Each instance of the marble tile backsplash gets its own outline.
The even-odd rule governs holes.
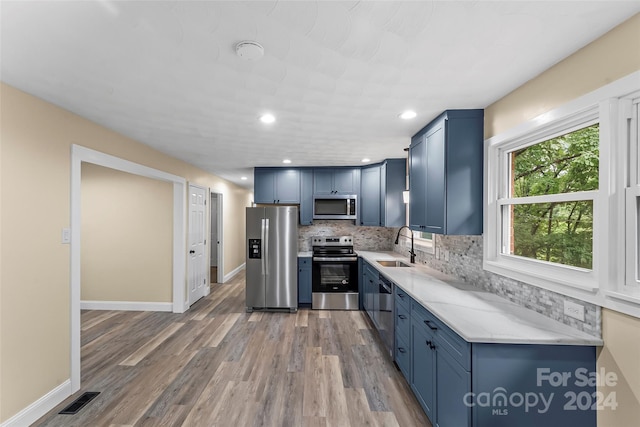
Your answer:
[[[601,337],[601,307],[486,271],[482,267],[483,257],[482,236],[448,236],[434,235],[434,253],[416,248],[416,262],[458,278],[476,287],[501,296],[521,306],[528,308],[593,336]],[[317,235],[324,236],[333,236],[350,235],[354,237],[354,246],[356,250],[381,251],[394,251],[407,258],[409,238],[404,241],[405,245],[393,245],[398,228],[372,227],[356,226],[352,220],[315,220],[312,226],[299,226],[298,239],[299,251],[312,251],[310,238]],[[585,307],[585,322],[564,315],[564,300],[573,301]]]
[[[310,238],[313,236],[337,236],[348,235],[354,237],[354,246],[355,250],[379,251],[391,251],[393,242],[395,238],[394,229],[382,227],[374,227],[356,226],[352,220],[314,220],[313,225],[307,226],[300,225],[298,231],[298,250],[302,252],[312,250]]]
[[[483,270],[483,246],[482,236],[448,236],[434,235],[434,240],[435,247],[433,253],[416,248],[416,262],[430,267],[460,279],[471,285],[501,296],[521,306],[528,308],[593,336],[601,337],[601,307],[502,276]],[[584,306],[585,310],[585,322],[564,315],[564,300],[572,301]],[[390,241],[392,250],[407,257],[407,248],[403,245],[392,245],[397,229],[392,229]]]

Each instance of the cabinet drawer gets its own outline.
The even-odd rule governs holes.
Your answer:
[[[411,349],[407,341],[400,336],[396,334],[395,343],[394,356],[397,364],[403,374],[408,381],[410,381],[411,353]]]
[[[395,327],[396,335],[402,335],[407,342],[410,338],[411,328],[411,316],[409,311],[404,304],[401,304],[396,298],[395,311]]]
[[[410,311],[412,298],[403,290],[400,287],[396,286],[394,288],[394,298],[397,304],[398,303],[404,305],[407,311]]]
[[[447,326],[421,305],[414,301],[412,303],[412,316],[420,325],[431,330],[437,340],[438,350],[443,350],[448,352],[455,361],[461,365],[465,370],[470,371],[471,367],[471,345]]]
[[[311,264],[312,260],[311,257],[299,257],[298,260],[298,264],[300,268],[311,268]]]
[[[441,328],[441,322],[430,312],[426,309],[420,304],[413,299],[411,302],[411,313],[421,325],[435,332]],[[432,329],[435,327],[437,329]]]

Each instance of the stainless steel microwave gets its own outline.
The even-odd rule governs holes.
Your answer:
[[[314,195],[313,200],[313,219],[357,219],[357,195]]]

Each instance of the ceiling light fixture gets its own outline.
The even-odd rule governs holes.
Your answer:
[[[268,113],[261,116],[260,115],[260,120],[262,123],[269,124],[274,123],[276,119],[272,114],[271,114]]]
[[[416,112],[411,110],[407,110],[400,114],[399,115],[400,118],[404,120],[407,120],[415,118],[417,116]]]
[[[370,162],[370,159],[368,158],[364,158],[360,161],[364,163]]]
[[[247,180],[248,178],[245,176],[243,176],[239,179],[243,180]]]
[[[260,59],[264,54],[264,48],[258,42],[246,40],[239,42],[236,46],[236,54],[241,58],[245,60],[251,61]]]
[[[290,164],[291,162],[291,160],[287,159],[285,159],[281,162],[285,164]]]

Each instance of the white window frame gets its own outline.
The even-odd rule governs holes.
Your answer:
[[[485,141],[484,232],[484,269],[505,276],[576,298],[640,317],[640,286],[637,263],[640,257],[638,219],[630,217],[631,204],[637,205],[640,198],[640,179],[637,125],[629,132],[631,98],[640,99],[636,94],[640,89],[640,70]],[[571,200],[593,200],[594,208],[593,249],[593,265],[591,270],[551,263],[502,253],[502,235],[501,211],[503,206],[518,203],[535,203]],[[510,199],[509,182],[508,153],[590,125],[599,122],[600,142],[599,189],[595,191]],[[632,290],[624,280],[633,271],[635,279]],[[631,187],[626,176],[636,179]],[[637,239],[632,241],[627,237],[631,232]],[[629,156],[630,146],[636,151]]]
[[[489,216],[495,226],[487,236],[493,251],[485,256],[485,269],[543,287],[554,286],[568,286],[590,291],[598,288],[598,274],[600,270],[600,244],[602,239],[601,226],[604,206],[607,201],[602,199],[604,192],[600,190],[514,198],[509,196],[511,183],[510,168],[510,153],[516,150],[531,146],[594,124],[600,123],[600,145],[599,188],[606,188],[608,180],[607,154],[608,137],[605,124],[600,120],[601,110],[607,106],[589,105],[585,107],[556,118],[525,133],[489,145],[488,184],[495,196],[489,200]],[[508,226],[503,219],[503,207],[517,204],[575,201],[576,200],[593,200],[593,264],[591,270],[542,261],[509,254],[504,251],[504,240],[509,233]]]
[[[637,97],[629,102],[628,107],[631,111],[628,115],[629,119],[628,134],[628,173],[623,178],[628,186],[625,189],[625,216],[626,223],[625,242],[626,262],[625,287],[623,293],[640,297],[640,173],[640,93]]]

